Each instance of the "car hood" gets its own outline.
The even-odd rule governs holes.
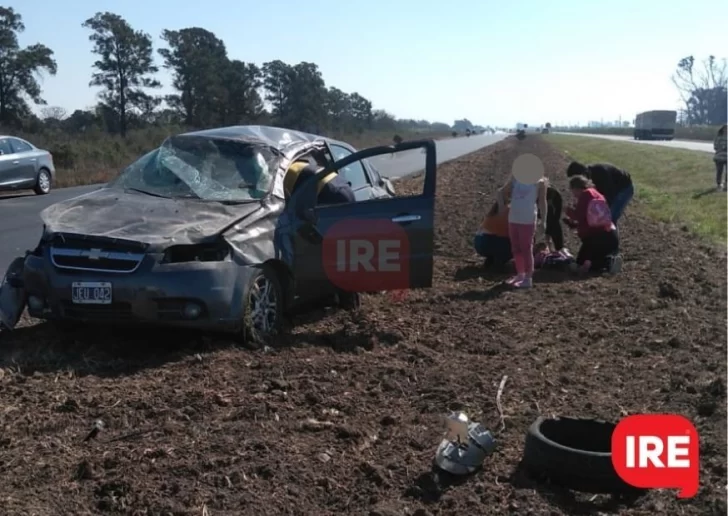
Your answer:
[[[52,205],[40,212],[47,232],[55,233],[59,232],[133,240],[149,244],[191,244],[218,233],[231,224],[262,208],[260,202],[232,205],[188,199],[171,199],[154,197],[136,193],[130,193],[114,188],[102,188],[93,192]]]

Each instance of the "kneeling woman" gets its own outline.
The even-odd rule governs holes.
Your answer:
[[[496,202],[487,214],[480,229],[476,233],[474,241],[474,246],[477,253],[481,256],[485,258],[485,265],[489,267],[491,266],[502,267],[513,258],[511,252],[508,221],[508,206],[498,211],[498,203]]]
[[[582,243],[576,259],[576,264],[580,272],[608,272],[614,275],[621,270],[622,260],[619,254],[619,241],[615,226],[612,222],[609,208],[603,195],[596,190],[590,180],[580,175],[571,177],[569,184],[573,196],[577,201],[576,206],[566,210],[567,219],[564,221],[570,226],[575,229]]]

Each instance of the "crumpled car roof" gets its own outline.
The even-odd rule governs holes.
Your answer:
[[[287,150],[302,143],[318,141],[322,140],[331,142],[344,143],[322,136],[278,127],[258,125],[242,125],[202,130],[183,134],[188,135],[238,139],[245,140],[253,140],[272,147],[282,152],[283,154],[287,154]]]

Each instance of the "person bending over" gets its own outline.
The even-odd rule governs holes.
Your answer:
[[[572,176],[569,182],[570,188],[573,196],[576,200],[576,207],[566,209],[567,220],[565,220],[568,225],[576,229],[581,242],[581,246],[577,254],[576,263],[577,270],[582,273],[591,272],[607,272],[615,274],[621,271],[622,259],[619,253],[619,241],[615,226],[611,219],[609,208],[603,195],[596,190],[590,180],[583,176]]]
[[[496,201],[485,217],[481,226],[476,233],[474,240],[474,247],[476,252],[481,256],[485,258],[484,266],[501,268],[512,259],[511,244],[509,236],[508,213],[509,209],[507,205],[500,208]]]
[[[610,208],[612,220],[616,227],[626,207],[633,198],[634,190],[632,179],[629,173],[610,164],[599,164],[585,165],[574,160],[569,166],[566,173],[568,178],[580,175],[585,177],[591,181],[598,192],[602,194]]]

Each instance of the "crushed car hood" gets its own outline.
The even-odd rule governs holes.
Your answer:
[[[188,199],[172,199],[153,197],[142,194],[128,193],[118,188],[102,188],[93,192],[52,205],[41,212],[41,217],[48,232],[58,232],[126,239],[151,244],[182,244],[195,243],[206,237],[217,234],[227,226],[262,208],[260,202],[232,205]]]

